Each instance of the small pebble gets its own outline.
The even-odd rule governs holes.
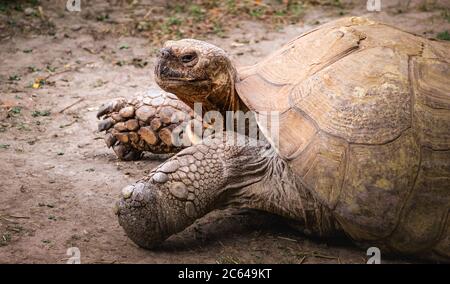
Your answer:
[[[78,31],[82,29],[83,28],[79,25],[73,25],[71,28],[72,31]]]
[[[35,12],[36,11],[32,8],[29,7],[24,10],[24,13],[26,16],[30,16],[34,14]]]

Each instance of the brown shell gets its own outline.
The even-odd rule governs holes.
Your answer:
[[[244,103],[255,112],[279,111],[279,132],[263,128],[270,141],[277,141],[276,147],[280,155],[288,161],[303,183],[319,201],[330,209],[346,233],[356,240],[377,242],[396,251],[411,253],[433,250],[436,254],[450,257],[450,221],[448,217],[450,200],[450,44],[427,40],[386,25],[359,18],[349,18],[330,23],[300,36],[258,64],[241,70],[236,88]]]

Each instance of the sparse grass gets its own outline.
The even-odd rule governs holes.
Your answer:
[[[99,21],[105,21],[109,19],[109,15],[107,14],[99,14],[101,15],[97,15],[96,20]]]
[[[197,22],[204,20],[205,14],[205,10],[199,6],[195,4],[193,5],[191,5],[189,9],[190,15],[192,15],[193,19]]]
[[[275,11],[275,16],[282,17],[286,15],[286,10],[279,10]]]
[[[182,20],[179,18],[175,16],[174,16],[167,18],[167,25],[171,26],[175,25],[177,26],[182,24]]]
[[[0,149],[8,149],[10,145],[8,144],[0,144]]]
[[[17,74],[9,76],[9,81],[20,81],[21,79],[22,78],[18,75]]]
[[[28,125],[22,122],[17,126],[17,128],[18,130],[23,131],[31,131],[31,130]]]
[[[8,113],[13,116],[16,116],[20,114],[22,109],[21,107],[17,106],[13,107],[9,110],[9,112]]]
[[[230,28],[237,26],[240,21],[245,20],[257,21],[266,25],[268,29],[276,30],[289,24],[295,24],[300,22],[308,9],[315,6],[331,6],[341,9],[345,8],[343,3],[339,0],[310,0],[296,1],[272,0],[264,1],[242,0],[209,1],[205,0],[188,0],[183,2],[179,1],[168,1],[164,9],[159,10],[157,15],[150,17],[138,17],[129,23],[116,25],[107,31],[113,33],[118,33],[122,36],[131,35],[135,36],[138,34],[149,39],[153,43],[158,46],[163,42],[170,39],[177,39],[186,37],[204,39],[209,35],[224,37]],[[21,29],[20,21],[16,23],[16,17],[10,17],[7,22],[11,29]],[[109,22],[111,16],[104,12],[93,16],[98,21]],[[50,26],[51,21],[34,25],[41,30],[47,31],[55,28]],[[46,82],[34,82],[29,86],[36,89],[43,86]],[[28,7],[34,4],[23,1],[23,6]],[[32,52],[32,48],[23,49],[24,53]],[[14,5],[10,4],[5,4],[10,11]],[[29,72],[35,72],[35,68],[30,68]],[[0,1],[0,11],[2,8],[1,4],[6,1]],[[119,66],[124,65],[118,62]],[[52,72],[50,68],[46,70]]]
[[[126,64],[126,62],[122,60],[118,60],[120,61],[115,62],[115,65],[120,66],[120,67]]]
[[[326,1],[321,1],[325,3],[322,5],[326,5],[333,6],[339,8],[344,8],[344,4],[339,0],[324,0]]]
[[[288,6],[288,12],[292,15],[290,21],[292,23],[294,23],[300,20],[304,13],[305,8],[302,3],[294,3]]]
[[[27,0],[28,3],[33,6],[36,6],[40,4],[40,0]]]
[[[236,5],[236,1],[234,0],[227,0],[225,6],[226,4],[226,8],[227,12],[232,13],[232,14],[236,13],[237,10]]]
[[[1,1],[0,4],[0,12],[6,12],[8,7],[7,4],[9,2],[5,2]]]
[[[450,24],[450,10],[448,9],[446,9],[442,11],[441,14],[443,18],[447,20],[447,22],[449,22]]]
[[[249,12],[250,16],[257,18],[261,18],[265,13],[265,11],[264,7],[256,7],[258,8],[251,9]]]
[[[29,73],[32,73],[37,72],[42,70],[34,66],[28,66],[27,69]]]
[[[422,0],[422,2],[419,7],[418,6],[419,11],[426,12],[434,11],[438,9],[442,9],[441,5],[436,1],[430,1]]]
[[[225,36],[224,34],[224,30],[221,23],[219,22],[215,22],[213,27],[213,31],[216,35],[220,37],[224,37]]]
[[[148,65],[148,62],[143,60],[142,58],[133,58],[131,64],[137,68],[143,68]]]
[[[57,67],[53,67],[49,65],[47,65],[46,68],[47,71],[52,72],[52,73],[56,71]]]
[[[0,247],[5,246],[10,244],[13,239],[13,236],[16,235],[20,234],[25,230],[22,226],[17,224],[13,222],[7,218],[5,218],[0,215],[0,221],[2,221],[0,224],[0,229],[1,227],[2,231],[0,231]]]
[[[450,33],[447,31],[443,31],[445,32],[441,32],[437,34],[437,38],[441,40],[443,40],[450,41]]]
[[[3,246],[9,245],[8,244],[11,240],[11,235],[8,233],[4,233],[0,238],[0,247]]]
[[[36,110],[32,112],[32,116],[35,117],[44,116],[48,116],[52,113],[48,110],[40,111],[38,110]]]
[[[179,4],[175,4],[175,7],[174,5],[173,9],[175,12],[176,13],[181,13],[185,12],[185,5]]]
[[[275,30],[279,27],[288,24],[295,24],[302,20],[308,8],[315,6],[332,6],[342,10],[346,7],[340,0],[320,0],[286,1],[277,0],[265,1],[253,1],[247,0],[243,1],[229,0],[223,1],[189,0],[182,3],[167,3],[167,9],[162,10],[161,14],[156,17],[139,20],[130,29],[135,30],[150,38],[152,42],[159,44],[165,40],[186,37],[197,38],[202,39],[209,34],[214,34],[220,36],[224,36],[229,28],[235,26],[229,24],[244,20],[249,20],[261,22],[268,25],[268,27]]]
[[[18,11],[22,11],[23,9],[22,4],[24,4],[27,6],[37,6],[41,3],[40,2],[39,0],[34,0],[20,1],[21,3],[17,3],[18,1],[13,1],[4,0],[0,1],[0,11],[5,11],[8,9],[13,9]]]

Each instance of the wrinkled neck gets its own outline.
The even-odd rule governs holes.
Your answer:
[[[328,209],[317,201],[307,188],[304,187],[297,176],[292,171],[286,162],[277,156],[269,158],[271,162],[266,165],[264,177],[258,182],[236,191],[232,193],[226,203],[226,206],[255,209],[268,212],[274,214],[290,219],[296,228],[300,229],[305,233],[323,237],[335,234],[339,229],[338,225]]]
[[[235,86],[237,75],[236,70],[230,62],[223,70],[218,70],[214,76],[212,87],[210,93],[206,96],[207,104],[203,111],[208,111],[215,110],[220,112],[224,114],[228,111],[236,111],[240,110],[246,112],[248,109],[239,97],[236,91]]]

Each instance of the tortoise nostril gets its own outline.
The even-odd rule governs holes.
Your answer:
[[[160,69],[160,74],[163,75],[168,75],[170,71],[170,69],[166,66],[162,66]]]
[[[169,57],[171,54],[171,50],[168,48],[163,48],[160,50],[160,54],[161,58],[165,59],[169,58]]]

